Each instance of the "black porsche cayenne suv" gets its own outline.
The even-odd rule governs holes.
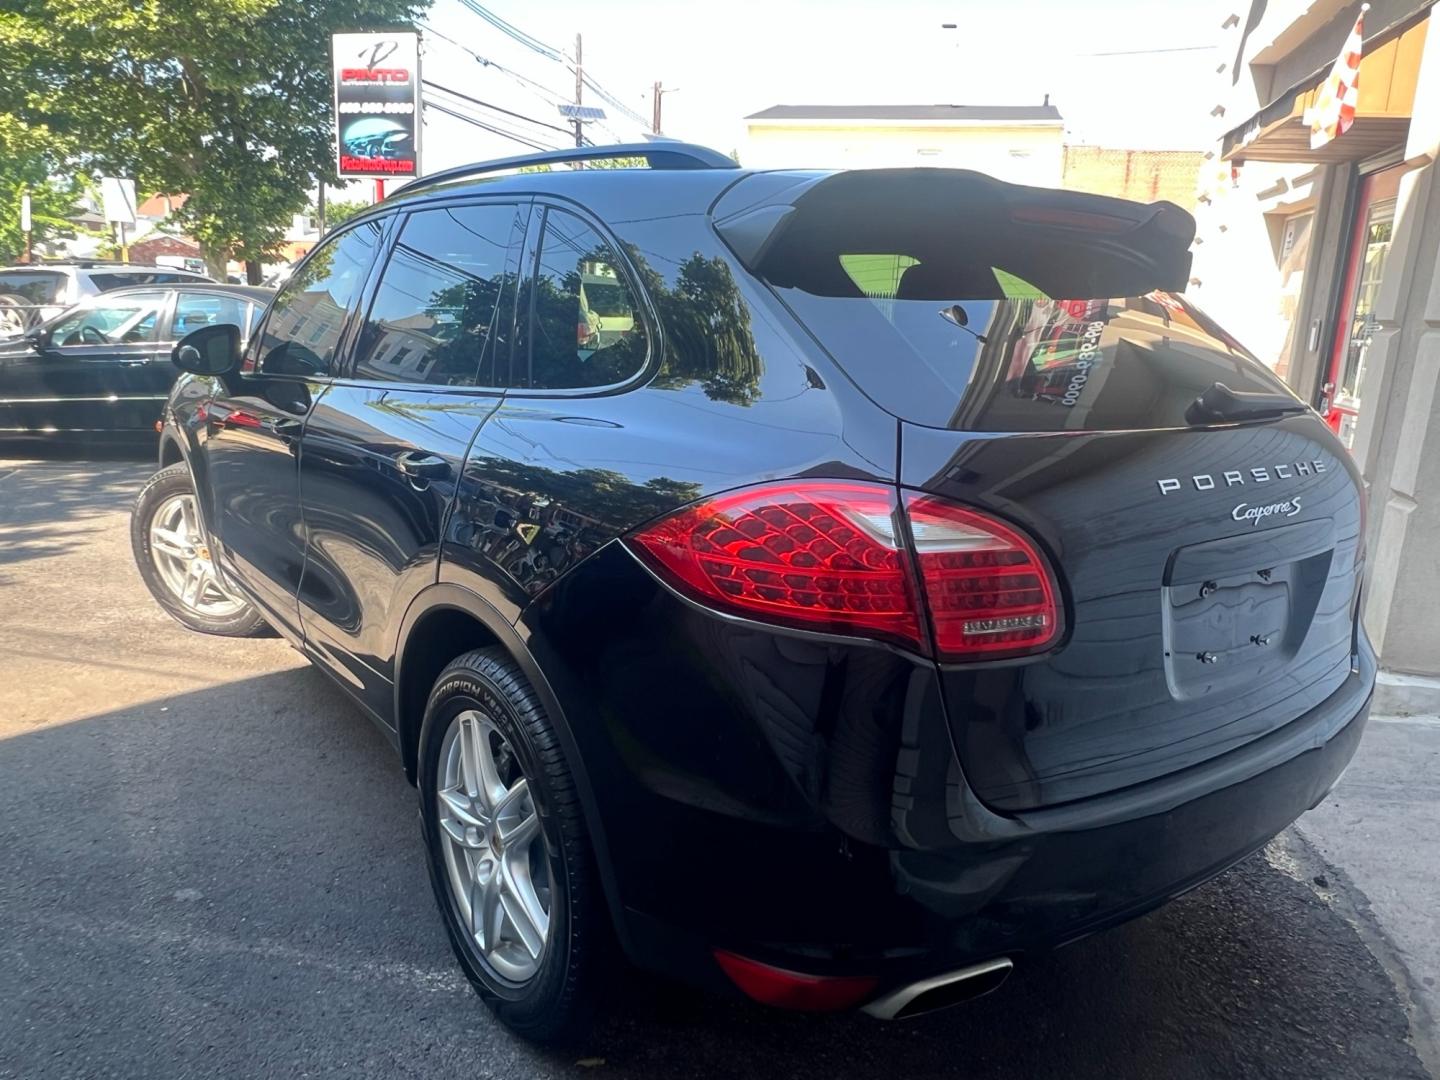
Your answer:
[[[1362,497],[1355,466],[1323,422],[1183,296],[1194,222],[1180,208],[1010,185],[969,171],[752,172],[700,147],[655,142],[479,165],[421,179],[327,238],[280,292],[242,356],[234,331],[211,326],[179,343],[158,473],[137,501],[132,538],[140,568],[160,604],[193,629],[238,636],[272,627],[335,679],[391,738],[419,792],[432,884],[457,957],[480,993],[515,1030],[544,1039],[570,1029],[623,954],[639,966],[779,1006],[906,1016],[984,992],[1027,957],[1155,908],[1246,856],[1326,795],[1354,751],[1368,711],[1375,661],[1357,617],[1364,560]],[[529,169],[609,155],[647,157],[649,169]]]

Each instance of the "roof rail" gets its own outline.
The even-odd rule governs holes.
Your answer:
[[[455,167],[422,176],[397,190],[397,194],[411,191],[443,182],[528,166],[581,162],[643,156],[651,169],[677,170],[690,169],[735,169],[739,167],[731,158],[707,147],[676,141],[653,141],[572,148],[504,158]]]
[[[27,267],[42,268],[48,266],[54,267],[65,266],[84,269],[121,267],[129,265],[114,259],[101,259],[77,257],[42,257],[27,264],[15,264],[21,268]]]

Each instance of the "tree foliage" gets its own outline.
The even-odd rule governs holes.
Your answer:
[[[324,179],[334,182],[329,56],[331,32],[407,26],[430,4],[429,0],[9,0],[0,14],[0,111],[33,126],[44,126],[77,149],[82,164],[103,172],[133,176],[142,191],[191,195],[175,219],[200,242],[213,264],[225,255],[257,261],[279,242],[290,215],[305,208],[307,189]]]
[[[327,201],[325,208],[325,223],[326,231],[336,228],[361,213],[369,209],[373,205],[372,201],[361,199]]]
[[[0,112],[0,263],[9,263],[18,259],[24,251],[24,239],[20,224],[21,197],[27,193],[31,196],[32,240],[37,247],[48,240],[75,235],[76,229],[70,222],[84,179],[73,175],[67,180],[53,179],[63,167],[66,147],[49,129],[32,127]]]

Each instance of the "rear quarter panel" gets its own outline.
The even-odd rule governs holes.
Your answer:
[[[534,598],[613,539],[646,521],[712,493],[755,482],[793,476],[870,478],[894,482],[898,424],[833,373],[773,297],[735,264],[700,212],[668,214],[660,206],[653,216],[621,220],[614,232],[648,308],[653,334],[651,360],[636,382],[613,393],[510,394],[481,430],[470,451],[446,532],[440,579],[471,588],[513,619]]]

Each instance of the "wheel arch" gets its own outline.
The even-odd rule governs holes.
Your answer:
[[[438,673],[456,657],[477,648],[499,646],[515,661],[534,689],[554,727],[574,777],[607,903],[618,937],[626,945],[625,921],[603,823],[591,781],[561,702],[520,633],[493,605],[472,590],[452,583],[436,583],[418,595],[407,610],[400,629],[395,652],[394,709],[395,731],[407,779],[416,784],[418,749],[425,704]]]
[[[163,468],[185,461],[185,455],[179,439],[169,433],[161,434],[159,449],[159,466]]]

